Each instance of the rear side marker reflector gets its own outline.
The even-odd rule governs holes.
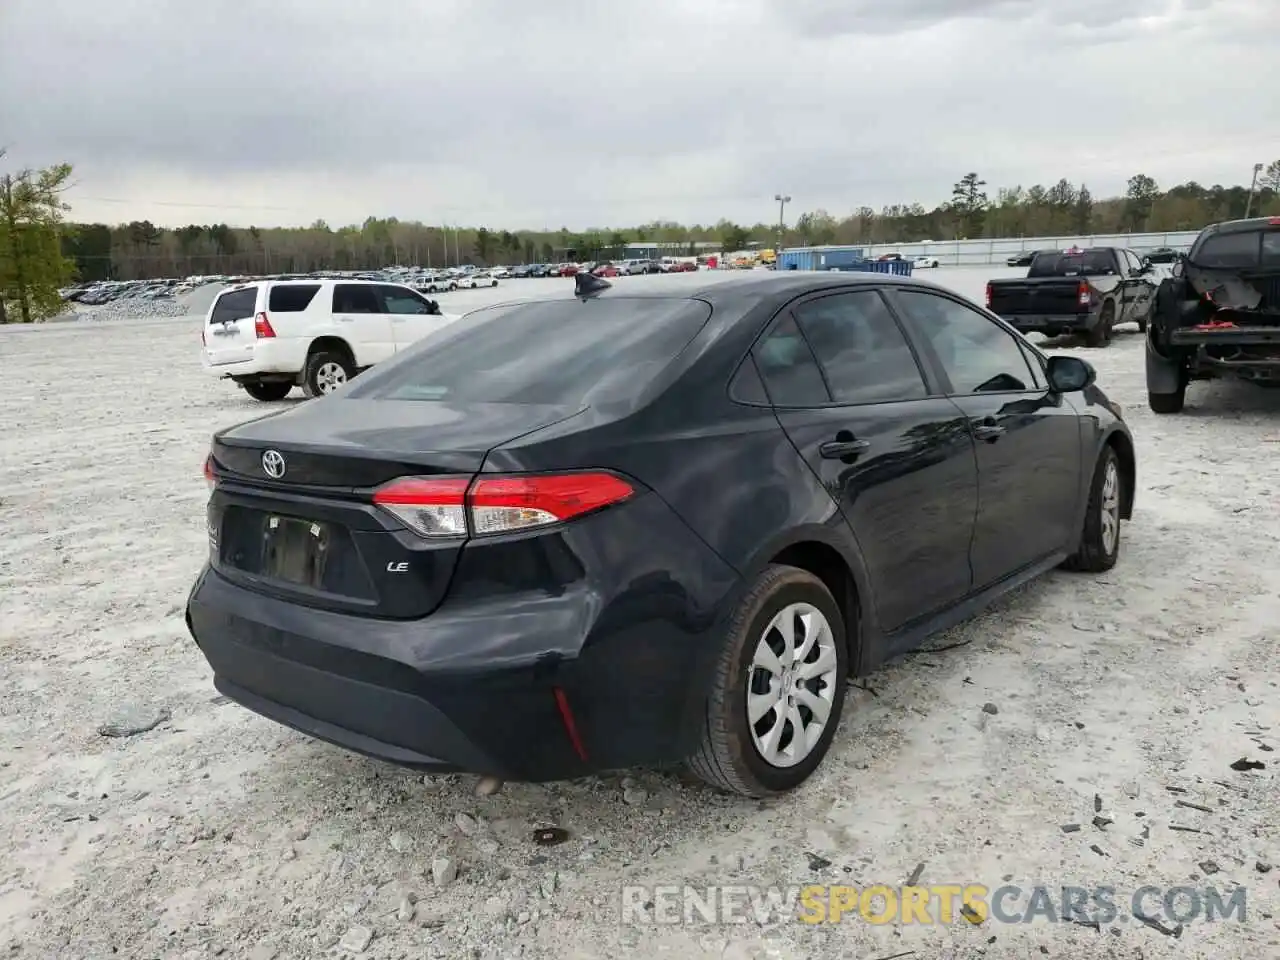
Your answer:
[[[634,487],[619,477],[605,471],[548,475],[510,475],[477,478],[473,483],[463,478],[406,477],[393,481],[374,492],[373,502],[423,537],[440,538],[489,535],[533,529],[567,521],[586,513],[625,500],[634,494]]]
[[[565,691],[559,687],[554,687],[554,695],[561,720],[565,728],[566,734],[578,758],[585,763],[589,760],[584,743],[577,728],[576,722]]]

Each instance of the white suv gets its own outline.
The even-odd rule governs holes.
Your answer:
[[[204,368],[220,377],[232,379],[256,400],[281,400],[298,384],[310,398],[333,392],[360,372],[457,319],[441,313],[438,304],[404,285],[360,280],[311,279],[305,280],[260,281],[234,286],[220,293],[211,306],[202,333]]]

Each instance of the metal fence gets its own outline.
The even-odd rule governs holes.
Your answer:
[[[1129,248],[1140,254],[1164,247],[1186,252],[1200,231],[1080,236],[1066,235],[1045,237],[999,238],[975,240],[938,241],[902,244],[867,245],[861,247],[839,246],[790,248],[782,255],[805,253],[802,261],[839,259],[850,250],[858,249],[865,257],[873,259],[887,253],[897,253],[908,259],[925,256],[936,258],[943,266],[1003,265],[1009,257],[1025,252],[1043,249],[1064,249],[1072,246],[1089,247],[1115,246]]]

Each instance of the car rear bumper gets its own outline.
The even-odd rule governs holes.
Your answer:
[[[301,370],[305,356],[306,342],[295,343],[287,339],[274,338],[254,341],[252,351],[245,359],[227,363],[211,364],[206,356],[202,357],[203,368],[209,373],[219,377],[241,378],[264,374],[274,374],[297,375]]]
[[[1098,322],[1099,314],[1043,315],[1035,314],[1019,315],[999,314],[1003,320],[1021,332],[1042,332],[1071,330],[1075,331],[1092,329]]]
[[[491,547],[462,554],[447,601],[422,620],[386,620],[304,606],[237,585],[206,565],[192,589],[187,606],[187,627],[215,673],[215,684],[225,695],[265,717],[354,751],[413,768],[462,771],[524,781],[561,780],[605,769],[678,761],[692,752],[703,721],[705,690],[723,629],[722,616],[741,581],[686,526],[671,523],[668,506],[649,496],[611,513],[574,524],[573,542],[551,552],[581,558],[596,576],[564,580],[554,591],[541,588],[494,595],[483,586],[503,576],[505,555]],[[655,539],[645,551],[618,553],[617,542],[645,542],[647,530]],[[699,584],[699,596],[688,592],[684,584]]]

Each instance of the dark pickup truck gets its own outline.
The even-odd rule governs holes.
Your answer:
[[[1083,333],[1087,346],[1100,347],[1110,342],[1113,326],[1132,321],[1145,331],[1157,288],[1153,266],[1126,248],[1101,247],[1037,253],[1030,265],[1026,278],[993,280],[987,284],[986,299],[987,307],[1021,332],[1057,336],[1064,333]]]
[[[1176,413],[1183,409],[1188,381],[1233,376],[1271,387],[1280,386],[1280,216],[1218,223],[1202,230],[1184,259],[1173,267],[1172,275],[1160,284],[1147,336],[1146,377],[1150,408],[1157,414]]]

